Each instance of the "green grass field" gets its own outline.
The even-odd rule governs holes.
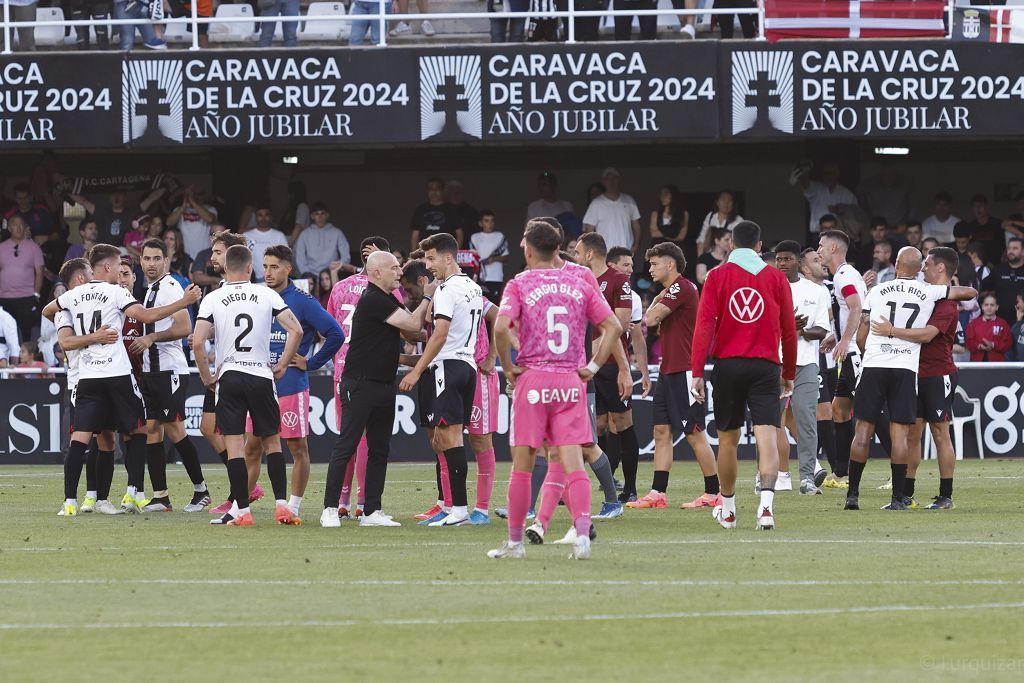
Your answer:
[[[959,462],[955,511],[881,512],[889,494],[874,489],[888,476],[887,462],[874,460],[867,469],[860,513],[842,512],[839,491],[812,498],[784,492],[776,496],[777,531],[765,535],[753,532],[752,463],[741,464],[740,529],[728,533],[713,523],[708,510],[682,511],[677,504],[698,494],[698,471],[693,463],[676,464],[669,494],[674,510],[628,511],[624,518],[601,523],[591,562],[570,562],[566,546],[529,547],[526,561],[493,561],[484,555],[505,537],[505,524],[495,517],[491,526],[428,530],[409,520],[434,499],[433,465],[392,465],[385,502],[388,511],[406,524],[400,529],[320,528],[318,522],[325,467],[314,468],[301,527],[277,527],[267,500],[254,506],[257,528],[211,528],[208,513],[59,519],[62,472],[56,467],[0,467],[0,681],[208,680],[353,681],[431,680],[702,680],[1021,680],[1024,675],[1024,503],[1021,461]],[[925,502],[938,490],[935,464],[925,463],[918,484],[918,499]],[[191,491],[181,467],[171,467],[172,498],[181,507]],[[227,490],[222,467],[208,466],[215,499]],[[494,499],[504,499],[508,466],[500,464]],[[557,511],[550,535],[560,536],[569,523],[564,509]],[[650,465],[641,467],[641,482],[649,481]],[[115,491],[123,486],[123,468],[118,468]]]

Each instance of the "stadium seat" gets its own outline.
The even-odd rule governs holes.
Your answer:
[[[299,41],[322,41],[347,40],[350,34],[351,27],[350,22],[343,20],[322,20],[324,21],[302,22],[298,35]],[[344,2],[311,2],[308,8],[306,16],[343,16],[347,14]]]
[[[192,35],[187,24],[182,23],[168,23],[165,28],[164,40],[169,43],[191,43],[192,39]]]
[[[34,32],[36,44],[50,46],[64,44],[65,28],[62,26],[43,26],[41,27],[36,27]],[[58,8],[36,8],[36,21],[64,21],[65,17],[62,9]]]
[[[964,424],[973,423],[977,446],[979,459],[984,459],[981,417],[981,400],[977,398],[971,398],[963,387],[957,386],[955,393],[960,399],[972,407],[971,415],[961,416],[955,415],[955,409],[952,422],[954,447],[957,459],[962,461],[963,457],[962,449],[964,434]]]
[[[246,3],[237,5],[220,5],[217,9],[215,16],[219,18],[225,18],[246,17],[253,20],[248,22],[212,23],[209,32],[210,40],[216,42],[243,42],[254,41],[257,36],[255,32],[255,22],[252,7]]]

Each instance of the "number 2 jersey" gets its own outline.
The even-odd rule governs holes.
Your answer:
[[[124,311],[138,303],[130,292],[119,286],[100,281],[92,281],[68,291],[58,297],[57,302],[60,309],[67,312],[74,334],[82,336],[95,332],[103,327],[109,327],[121,334],[125,318]],[[80,380],[131,375],[133,369],[125,346],[120,339],[114,344],[93,344],[80,350],[78,364]]]
[[[203,298],[197,319],[211,323],[214,329],[216,365],[220,374],[233,370],[273,380],[270,356],[270,344],[271,328],[274,318],[288,307],[279,294],[266,286],[246,282],[226,282],[222,287]]]
[[[585,354],[587,324],[599,325],[613,314],[600,291],[569,269],[537,269],[520,273],[506,285],[499,314],[516,321],[520,349],[516,364],[528,368],[559,372],[575,372],[580,366]]]
[[[889,319],[896,328],[922,329],[928,325],[936,302],[948,298],[949,287],[924,283],[915,279],[899,278],[874,287],[867,297],[862,309],[869,314],[872,321],[880,321],[882,317]],[[868,333],[862,367],[907,369],[917,374],[919,364],[921,344],[895,338],[891,338]]]

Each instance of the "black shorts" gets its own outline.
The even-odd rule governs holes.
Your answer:
[[[690,435],[696,432],[705,431],[706,411],[705,405],[697,402],[690,392],[690,382],[692,375],[689,371],[660,375],[655,388],[653,398],[653,425],[669,425],[674,439],[681,434]]]
[[[81,379],[76,387],[74,423],[77,431],[96,433],[109,429],[128,434],[142,427],[145,423],[144,405],[141,391],[133,375],[120,375],[122,376]]]
[[[748,407],[753,425],[780,425],[781,366],[764,359],[736,358],[716,360],[713,373],[713,397],[716,428],[720,431],[729,431],[739,429],[744,425]]]
[[[930,423],[939,423],[950,422],[952,418],[953,397],[958,385],[958,374],[955,372],[949,375],[926,377],[918,377],[918,386],[917,417],[921,418]]]
[[[69,398],[68,410],[69,420],[69,435],[75,432],[75,390],[71,390]]]
[[[216,413],[217,395],[215,389],[207,388],[206,387],[204,395],[203,408],[202,413]]]
[[[624,413],[630,410],[630,400],[622,401],[619,397],[617,383],[618,367],[617,363],[610,363],[601,367],[593,378],[596,396],[596,412],[598,416],[610,413]]]
[[[432,411],[428,414],[429,426],[435,427],[456,425],[457,424],[466,425],[470,423],[476,387],[477,371],[470,364],[460,360],[449,359],[431,364],[431,373],[420,381],[431,381],[434,389]]]
[[[247,414],[252,420],[252,434],[257,437],[266,437],[280,433],[280,411],[273,379],[257,376],[242,372],[231,370],[222,374],[217,383],[216,412],[217,427],[222,435],[229,436],[238,436],[246,433],[246,422]]]
[[[837,364],[836,371],[837,377],[834,394],[834,398],[853,398],[857,387],[859,373],[862,360],[860,356],[855,354],[851,354],[846,357],[841,367],[841,373]]]
[[[898,368],[881,368],[871,367],[862,369],[856,389],[853,407],[853,415],[855,419],[876,424],[885,408],[890,421],[900,424],[912,424],[916,422],[917,412],[917,374],[910,370]]]
[[[432,371],[429,367],[421,378],[416,387],[417,391],[419,422],[420,426],[424,428],[433,427],[431,421],[433,416],[435,400],[434,380]]]
[[[829,369],[822,353],[819,360],[819,394],[818,403],[831,403],[836,391],[836,371],[835,367]]]
[[[143,378],[142,387],[147,419],[165,423],[185,421],[185,401],[187,396],[188,374],[176,374],[172,372],[146,373]]]

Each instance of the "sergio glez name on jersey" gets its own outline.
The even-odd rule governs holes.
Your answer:
[[[583,300],[583,293],[577,288],[563,283],[561,284],[543,285],[535,288],[528,293],[523,301],[529,306],[537,304],[542,297],[547,294],[559,293],[569,295],[577,302]]]

